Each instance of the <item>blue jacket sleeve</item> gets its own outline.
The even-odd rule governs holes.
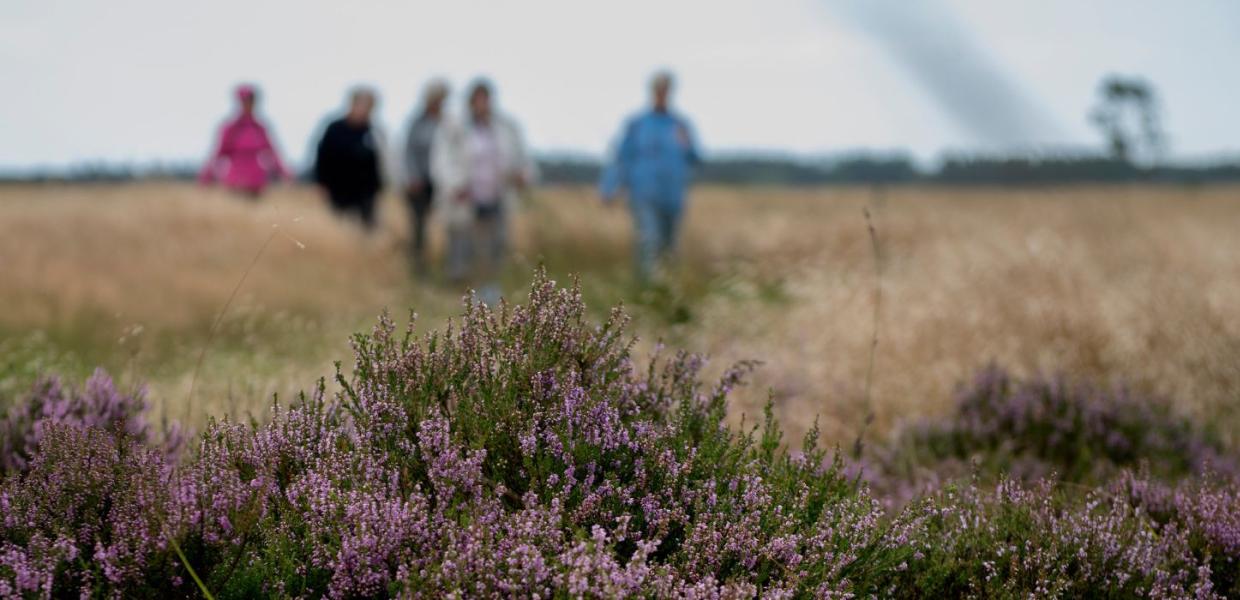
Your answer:
[[[688,143],[685,149],[685,158],[689,165],[696,166],[702,162],[696,133],[687,119],[680,118],[680,126],[683,128],[688,139]]]
[[[629,185],[629,173],[632,163],[635,143],[633,131],[636,125],[636,121],[625,124],[621,140],[613,158],[604,169],[599,186],[599,193],[603,198],[608,199],[612,198]]]

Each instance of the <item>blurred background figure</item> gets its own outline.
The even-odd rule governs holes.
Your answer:
[[[382,135],[370,120],[376,103],[376,95],[370,88],[359,87],[350,92],[348,109],[345,115],[329,124],[317,147],[314,170],[316,182],[323,187],[333,210],[339,214],[356,216],[368,232],[373,231],[376,223],[376,197],[382,186],[381,165]]]
[[[220,128],[216,148],[199,174],[199,181],[206,186],[220,180],[229,189],[250,198],[256,198],[262,194],[271,176],[287,179],[291,179],[264,125],[255,114],[258,97],[257,89],[248,83],[237,87],[236,91],[239,113]]]
[[[432,171],[437,187],[436,201],[442,208],[448,231],[447,274],[453,283],[469,280],[476,285],[479,298],[488,304],[499,302],[500,294],[498,279],[507,248],[509,219],[518,197],[536,178],[537,168],[515,122],[494,110],[492,85],[480,78],[468,90],[467,113],[459,123],[446,123],[440,127],[432,148]]]
[[[613,160],[604,171],[599,192],[605,202],[610,202],[626,189],[636,231],[636,264],[639,281],[646,282],[651,279],[659,262],[673,252],[684,207],[686,190],[693,166],[700,162],[691,127],[684,117],[673,112],[670,106],[673,78],[671,72],[659,71],[651,80],[652,103],[650,108],[629,120],[621,133],[621,140]]]
[[[435,183],[431,176],[430,165],[432,145],[443,116],[443,107],[449,92],[448,84],[439,78],[428,83],[423,93],[422,103],[411,122],[404,150],[403,163],[406,179],[406,193],[411,221],[411,237],[410,256],[415,275],[422,276],[426,275],[426,225],[434,197]]]

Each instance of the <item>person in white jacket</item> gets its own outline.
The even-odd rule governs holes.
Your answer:
[[[537,169],[515,121],[493,109],[493,87],[487,80],[479,79],[468,88],[466,116],[459,121],[445,123],[438,128],[431,152],[431,172],[436,184],[435,196],[436,210],[445,220],[448,235],[446,272],[450,281],[474,283],[480,299],[488,304],[498,302],[500,295],[498,280],[507,251],[509,222],[520,194],[532,185],[537,176]]]

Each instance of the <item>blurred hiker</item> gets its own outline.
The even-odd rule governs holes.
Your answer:
[[[253,85],[240,85],[236,90],[239,113],[220,128],[216,148],[199,174],[199,182],[207,186],[219,180],[228,189],[250,198],[256,198],[262,194],[269,180],[274,177],[291,180],[291,176],[284,166],[264,124],[254,115],[259,94]]]
[[[479,298],[488,304],[497,303],[500,297],[498,278],[507,250],[509,220],[519,194],[534,182],[536,168],[517,126],[511,119],[497,112],[493,106],[493,90],[489,81],[477,80],[469,89],[466,115],[459,123],[445,123],[440,127],[432,148],[432,171],[436,186],[436,202],[442,209],[448,232],[447,259],[447,275],[454,283],[469,280],[476,285]]]
[[[443,116],[443,107],[449,91],[446,81],[434,80],[425,87],[421,108],[411,123],[405,147],[403,164],[406,178],[405,189],[411,220],[411,238],[410,257],[415,272],[420,276],[426,273],[426,226],[435,192],[435,182],[431,175],[430,161],[433,142]]]
[[[376,197],[381,188],[382,148],[381,134],[370,120],[377,98],[369,88],[359,87],[351,92],[347,114],[328,125],[317,147],[314,173],[317,183],[323,187],[333,210],[339,214],[356,216],[368,232],[374,229],[376,222]]]
[[[674,80],[669,72],[658,72],[651,81],[652,103],[650,108],[630,119],[625,125],[613,160],[604,171],[600,187],[600,194],[605,202],[610,202],[625,190],[636,231],[636,264],[639,281],[649,281],[660,261],[674,252],[692,168],[700,161],[692,127],[684,117],[674,112],[669,105]]]

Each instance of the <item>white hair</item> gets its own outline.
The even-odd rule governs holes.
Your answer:
[[[428,102],[435,98],[445,98],[449,95],[450,87],[446,79],[437,77],[427,82],[423,89],[423,101]]]

